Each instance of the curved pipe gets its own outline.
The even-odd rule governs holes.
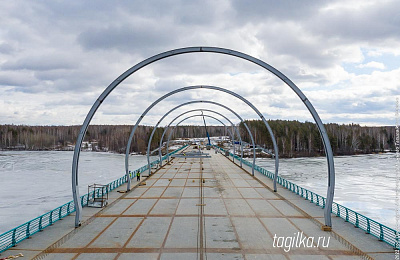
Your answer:
[[[253,104],[246,99],[240,95],[232,91],[219,87],[213,86],[201,85],[199,86],[190,86],[177,89],[166,94],[161,97],[152,103],[143,113],[137,121],[133,129],[129,138],[126,150],[125,161],[125,167],[127,183],[127,190],[130,190],[131,181],[129,173],[129,163],[128,165],[129,157],[129,152],[134,133],[139,124],[143,118],[148,112],[150,110],[157,104],[168,97],[181,92],[194,89],[209,89],[224,92],[233,96],[241,100],[247,104],[251,108],[255,111],[262,120],[267,128],[272,139],[275,155],[275,172],[273,184],[274,184],[274,191],[277,191],[277,186],[276,186],[279,164],[278,147],[272,130],[262,114]]]
[[[267,63],[244,53],[228,49],[213,47],[187,47],[164,52],[153,56],[142,61],[130,68],[113,81],[103,92],[98,98],[92,106],[84,121],[79,133],[75,147],[72,165],[72,188],[75,210],[76,208],[75,223],[76,227],[80,225],[82,207],[80,201],[78,181],[78,165],[80,152],[83,140],[90,122],[97,110],[108,95],[122,82],[131,75],[142,68],[152,63],[172,56],[193,53],[214,53],[228,55],[243,59],[253,63],[271,72],[279,78],[295,92],[307,108],[313,117],[322,138],[327,159],[328,169],[328,186],[326,202],[324,212],[325,226],[332,227],[331,216],[332,206],[334,194],[335,180],[335,174],[333,154],[328,135],[320,117],[311,103],[298,87],[288,78],[282,73]],[[275,151],[277,157],[279,152]],[[130,184],[129,178],[128,185]]]
[[[232,121],[222,114],[213,110],[207,109],[195,109],[184,112],[180,116],[191,112],[204,111],[211,112],[216,114],[222,117],[229,122],[236,131],[237,134],[241,143],[242,143],[242,140],[239,132],[237,128],[233,123]],[[163,119],[160,119],[154,128],[151,134],[148,142],[147,151],[147,159],[149,172],[149,176],[151,174],[150,159],[150,148],[152,139],[157,128],[160,123],[165,117],[164,115],[162,118]],[[242,151],[241,156],[241,165],[242,167],[243,151],[243,144],[241,147]],[[168,112],[165,114],[169,114]],[[161,159],[160,162],[161,164]]]
[[[202,116],[211,118],[219,122],[225,126],[226,128],[226,125],[220,120],[219,119],[209,115],[204,115],[200,114],[198,115],[194,115],[187,117],[183,119],[175,125],[171,131],[170,132],[168,136],[167,143],[167,152],[168,154],[169,141],[171,136],[175,129],[178,125],[186,120],[187,120],[194,117],[198,117]],[[230,131],[228,127],[227,129],[228,131],[232,137],[233,139],[233,133],[231,132]]]
[[[161,140],[161,142],[166,132],[172,123],[180,117],[185,114],[187,114],[187,113],[201,110],[202,111],[206,111],[215,113],[223,117],[233,126],[237,133],[240,139],[241,142],[242,140],[240,134],[236,126],[227,118],[221,114],[212,110],[204,109],[197,109],[189,111],[188,111],[181,114],[174,118],[168,125],[164,130]],[[233,143],[234,141],[234,136],[231,132],[231,139]],[[167,161],[169,161],[169,156],[167,152]],[[167,143],[167,151],[168,149],[168,141]]]
[[[251,139],[253,147],[253,158],[252,171],[252,175],[254,175],[254,170],[256,157],[255,146],[255,142],[252,134],[249,128],[246,123],[241,117],[240,115],[230,108],[224,105],[217,102],[211,101],[199,100],[201,101],[190,101],[182,104],[178,106],[171,110],[171,112],[176,109],[183,106],[196,103],[207,103],[216,105],[226,109],[234,114],[244,125]],[[162,165],[162,155],[161,151],[162,143],[164,136],[169,125],[168,125],[166,129],[164,131],[160,140],[159,156],[161,165]],[[275,163],[275,167],[279,167],[276,165]],[[242,150],[242,155],[243,153],[243,148]],[[242,166],[242,161],[241,163],[241,168]]]

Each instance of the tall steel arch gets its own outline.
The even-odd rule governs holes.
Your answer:
[[[187,113],[193,112],[196,111],[207,111],[212,112],[218,114],[223,117],[229,122],[230,122],[235,129],[236,131],[237,136],[238,136],[241,143],[241,159],[243,159],[243,146],[241,137],[240,133],[235,125],[225,116],[224,115],[213,110],[208,109],[204,109],[200,108],[201,109],[195,109],[189,110],[184,112],[178,116],[166,126],[163,132],[162,136],[160,140],[160,143],[158,151],[159,151],[160,162],[160,166],[162,166],[162,162],[161,158],[162,156],[161,151],[163,138],[171,123],[179,117]],[[176,109],[185,105],[185,104],[186,103],[182,104],[177,107],[175,107],[166,113],[162,118],[163,119],[165,118],[167,114]],[[154,133],[159,124],[160,123],[158,123],[153,130],[152,135],[150,135],[149,141],[149,145],[152,140],[153,133],[153,131]],[[242,168],[242,162],[241,160],[240,165]],[[160,118],[160,120],[159,122],[162,120]]]
[[[164,138],[163,137],[170,126],[173,122],[183,115],[187,114],[187,113],[199,111],[211,112],[221,116],[222,117],[228,121],[236,132],[241,142],[242,140],[238,129],[233,123],[233,122],[223,115],[222,114],[212,110],[206,109],[194,109],[182,113],[173,119],[164,130],[162,138]],[[167,160],[169,160],[169,155],[168,150],[169,152],[169,138],[167,141],[167,149],[166,147],[167,153]],[[231,135],[231,139],[234,146],[234,133],[232,130]]]
[[[139,118],[134,126],[129,138],[128,143],[126,148],[125,165],[125,169],[127,180],[128,180],[127,185],[127,190],[130,190],[131,180],[129,177],[129,167],[128,163],[129,159],[129,153],[134,134],[141,121],[153,107],[163,100],[167,98],[180,92],[196,89],[208,89],[220,91],[226,93],[239,99],[248,105],[260,118],[263,122],[267,129],[271,137],[275,154],[275,168],[274,187],[274,191],[278,190],[277,189],[276,184],[276,180],[278,173],[279,168],[279,164],[278,147],[273,132],[268,123],[260,111],[250,102],[246,99],[240,95],[234,92],[220,87],[214,86],[201,85],[199,86],[189,86],[177,89],[170,92],[166,94],[159,98],[155,101],[148,107],[146,109]]]
[[[249,134],[250,137],[252,142],[253,148],[253,162],[252,173],[254,176],[254,172],[255,156],[256,155],[255,148],[255,144],[253,136],[249,128],[243,118],[232,109],[220,103],[212,101],[204,100],[194,100],[196,101],[191,101],[184,103],[181,104],[170,110],[171,112],[180,107],[196,103],[204,103],[216,105],[226,109],[236,116],[243,124]],[[161,149],[163,138],[167,129],[165,129],[160,140],[159,157],[160,164],[162,162],[162,158]],[[275,183],[277,182],[274,179]],[[169,112],[167,112],[166,116]]]
[[[191,118],[196,117],[202,117],[202,116],[211,118],[219,122],[226,127],[227,127],[225,123],[224,123],[219,119],[213,116],[205,114],[199,114],[197,115],[192,115],[185,118],[178,122],[172,129],[168,136],[168,141],[167,141],[168,143],[170,139],[172,134],[176,128],[178,126],[183,122]],[[230,131],[228,127],[227,129],[231,136],[233,136],[233,132]]]
[[[328,188],[326,202],[324,211],[325,221],[325,225],[332,226],[331,219],[331,213],[334,194],[335,178],[335,171],[334,166],[333,153],[326,130],[318,114],[312,104],[297,86],[281,72],[263,61],[244,53],[228,49],[213,47],[187,47],[173,50],[161,53],[146,59],[127,70],[111,83],[103,92],[94,103],[86,117],[79,133],[75,147],[72,165],[72,186],[74,202],[76,212],[75,225],[80,226],[81,212],[82,208],[80,202],[78,184],[78,165],[81,146],[89,124],[97,110],[108,95],[122,82],[133,73],[152,63],[172,56],[193,53],[214,53],[228,55],[240,58],[256,64],[271,72],[279,78],[295,92],[307,108],[313,117],[320,132],[322,138],[327,159],[328,169]]]
[[[198,109],[194,109],[186,111],[182,113],[173,120],[185,114],[195,112],[201,111],[214,113],[222,117],[231,124],[232,127],[234,128],[237,135],[240,141],[242,141],[240,134],[237,128],[229,118],[218,112],[210,109],[204,109],[200,108]],[[152,139],[161,119],[154,128],[149,138],[147,149],[147,158],[149,175],[151,174],[150,159],[150,148]],[[241,159],[243,159],[243,146],[242,148]],[[232,135],[232,141],[234,141],[234,137]],[[168,148],[167,150],[167,155],[168,153]]]

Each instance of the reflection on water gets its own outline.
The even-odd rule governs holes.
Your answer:
[[[395,227],[395,169],[396,155],[392,153],[382,154],[347,156],[334,157],[336,176],[336,184],[334,201],[344,206],[348,207],[381,223],[393,228]],[[316,158],[304,158],[280,159],[279,172],[280,176],[310,190],[326,197],[327,187],[327,164],[325,156]],[[256,160],[256,164],[265,168],[271,171],[274,169],[274,161],[270,159],[260,159]]]

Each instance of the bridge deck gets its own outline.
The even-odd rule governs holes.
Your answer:
[[[357,250],[378,259],[394,258],[393,249],[381,242],[337,218],[333,219],[335,233],[321,231],[320,225],[323,221],[323,210],[288,191],[280,187],[278,193],[272,192],[270,180],[260,174],[257,180],[222,155],[209,151],[212,158],[175,158],[171,164],[164,167],[147,179],[145,186],[139,186],[124,194],[113,192],[111,196],[113,202],[103,210],[84,208],[85,219],[90,219],[78,229],[72,229],[73,217],[69,217],[2,254],[2,256],[22,252],[31,258],[39,253],[45,259],[152,259],[173,260],[188,259],[360,259]],[[292,237],[291,242],[286,241],[288,247],[276,247],[284,242],[277,237]],[[314,237],[314,241],[301,243],[303,236]],[[52,248],[42,252],[52,244]],[[327,242],[329,238],[329,246],[325,248]],[[324,245],[321,238],[325,238]],[[276,233],[275,248],[274,237]]]

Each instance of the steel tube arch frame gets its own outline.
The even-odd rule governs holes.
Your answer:
[[[207,109],[196,109],[188,111],[187,111],[179,115],[172,120],[164,130],[162,139],[168,129],[173,122],[183,115],[184,115],[191,112],[200,111],[200,110],[203,111],[212,112],[217,114],[221,116],[227,120],[232,126],[236,131],[237,135],[239,136],[240,140],[242,140],[239,132],[237,127],[233,124],[233,122],[223,115],[215,111]],[[169,139],[167,142],[167,160],[169,160],[168,150],[169,144]],[[234,134],[232,130],[231,135],[231,139],[233,143],[234,141]]]
[[[224,92],[233,96],[241,100],[247,104],[251,108],[255,111],[262,120],[266,126],[272,139],[275,155],[275,171],[273,183],[274,187],[274,191],[277,191],[277,185],[276,185],[279,166],[279,156],[278,147],[272,130],[262,114],[253,104],[243,97],[236,93],[232,91],[219,87],[213,86],[202,85],[198,86],[189,86],[180,88],[170,92],[166,94],[159,98],[150,105],[142,114],[139,118],[134,126],[128,141],[125,158],[125,171],[127,182],[127,190],[130,191],[131,181],[129,171],[129,166],[128,162],[129,158],[129,152],[134,134],[139,124],[146,114],[157,104],[166,98],[175,94],[181,92],[194,89],[210,89],[219,91]],[[74,203],[78,203],[76,209],[81,211],[82,209],[77,191],[77,182],[74,182],[74,179],[77,180],[77,166],[76,169],[76,175],[73,174],[73,187]],[[75,225],[78,226],[80,225],[80,220],[81,214],[77,211],[75,219]],[[79,148],[78,155],[80,152]],[[75,157],[75,151],[74,154]],[[74,172],[74,166],[73,169]]]
[[[162,141],[166,131],[167,131],[170,125],[176,119],[180,116],[184,114],[189,113],[189,111],[186,112],[181,114],[176,118],[170,122],[168,126],[164,129],[162,136],[160,140],[159,152],[159,156],[160,166],[162,166],[162,152],[161,154]],[[241,158],[240,165],[242,168],[243,152],[243,146],[241,136],[236,126],[235,125],[236,132],[241,142]],[[173,110],[172,111],[179,107],[190,104],[193,102],[204,102],[202,101],[194,101],[190,102],[184,103],[172,109],[169,111]],[[217,113],[215,111],[207,109],[193,109],[195,110],[190,110],[190,112],[202,110],[205,111],[213,112]],[[225,116],[219,113],[218,114],[223,117],[234,126],[234,124]]]
[[[167,147],[169,146],[168,145],[170,138],[176,127],[180,125],[180,123],[184,122],[184,121],[194,117],[198,117],[202,116],[212,118],[217,121],[224,125],[226,127],[227,127],[222,121],[217,118],[214,117],[209,115],[200,114],[198,115],[192,115],[183,119],[180,121],[173,127],[168,136],[167,143]],[[230,132],[229,128],[227,128],[231,135],[232,137],[234,133]],[[168,151],[168,147],[167,149],[167,153]]]
[[[216,105],[224,108],[231,112],[237,117],[239,118],[245,127],[251,139],[253,147],[253,160],[252,171],[252,175],[254,175],[254,168],[256,156],[255,147],[255,142],[252,134],[249,128],[246,123],[240,115],[230,108],[220,103],[212,101],[202,100],[198,100],[200,101],[190,101],[182,104],[174,108],[178,108],[182,106],[197,103],[207,103]],[[162,165],[162,159],[161,161],[162,156],[161,151],[162,143],[165,133],[167,129],[165,129],[160,140],[159,156],[161,165]]]
[[[275,155],[275,171],[273,183],[274,191],[277,191],[277,177],[279,169],[279,152],[278,148],[273,132],[268,123],[264,117],[258,109],[250,102],[246,99],[240,95],[234,92],[220,87],[203,85],[197,86],[189,86],[180,88],[172,91],[164,95],[152,103],[143,113],[139,118],[134,126],[128,141],[125,158],[125,169],[127,181],[127,191],[130,191],[131,181],[129,173],[129,153],[132,140],[136,129],[141,121],[148,112],[150,110],[157,104],[168,97],[181,92],[189,90],[198,89],[208,89],[220,91],[231,95],[241,100],[254,110],[257,114],[262,120],[266,127],[271,137],[273,144]]]
[[[216,111],[208,109],[191,109],[193,110],[189,110],[179,115],[178,117],[188,113],[200,111],[204,111],[214,113],[222,117],[229,122],[236,131],[236,133],[238,136],[240,141],[242,141],[240,134],[237,128],[233,123],[232,121],[222,114]],[[169,112],[167,112],[158,122],[155,126],[149,138],[147,149],[147,159],[149,171],[149,175],[151,174],[150,161],[150,148],[152,139],[155,132],[159,124],[165,117],[165,116],[169,114]],[[242,147],[241,160],[243,159],[243,145]]]
[[[72,165],[72,188],[75,210],[76,208],[75,227],[80,225],[82,207],[80,201],[78,181],[78,165],[80,152],[83,140],[90,122],[97,110],[108,95],[122,82],[131,75],[142,68],[159,60],[178,55],[193,53],[214,53],[232,56],[246,60],[255,64],[263,68],[272,73],[280,79],[295,92],[307,108],[313,117],[322,138],[327,159],[328,169],[328,186],[326,202],[324,212],[325,226],[332,227],[331,216],[332,206],[334,194],[335,180],[335,172],[332,148],[325,128],[317,112],[308,99],[298,87],[288,78],[284,74],[267,63],[261,60],[247,54],[233,50],[223,48],[211,47],[202,47],[189,47],[172,50],[161,53],[148,58],[138,63],[126,71],[117,78],[105,89],[92,106],[84,121],[79,133],[75,147]]]
[[[192,112],[201,110],[204,111],[212,112],[217,114],[223,117],[233,126],[236,131],[237,134],[240,139],[241,140],[242,140],[239,132],[236,126],[226,117],[220,113],[217,112],[212,110],[206,109],[195,109],[193,110],[187,111],[179,115],[172,120],[167,126],[164,130],[162,137],[160,141],[161,142],[166,132],[169,128],[172,123],[180,117],[185,114]],[[169,157],[168,152],[167,153],[167,160],[169,160]],[[235,136],[231,136],[232,142]],[[168,141],[167,143],[167,151],[168,151]]]

